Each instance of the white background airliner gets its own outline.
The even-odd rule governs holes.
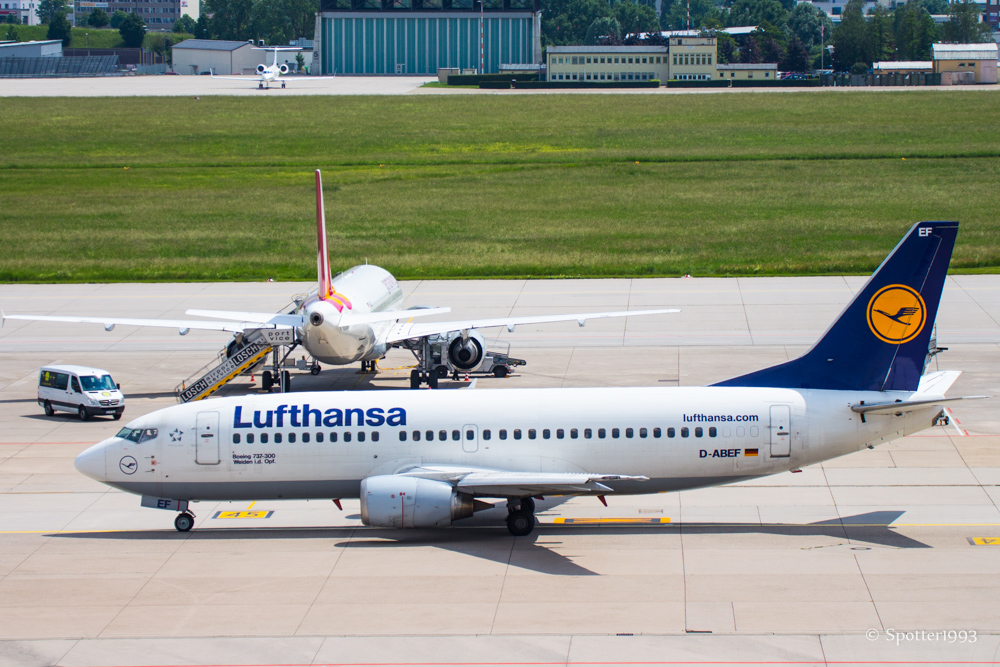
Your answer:
[[[317,253],[318,290],[296,299],[294,309],[288,313],[272,313],[189,309],[186,314],[215,320],[170,320],[91,316],[3,315],[5,319],[103,324],[109,332],[117,325],[176,328],[183,335],[192,329],[225,331],[239,334],[248,329],[267,327],[296,330],[301,344],[316,361],[333,365],[345,365],[360,361],[365,369],[375,370],[375,363],[392,347],[404,347],[413,351],[418,360],[418,368],[411,372],[411,388],[418,388],[423,382],[434,389],[447,371],[475,371],[481,367],[487,355],[486,339],[477,329],[505,326],[511,332],[516,325],[576,321],[581,327],[589,319],[635,316],[680,312],[676,309],[664,309],[490,318],[424,323],[413,322],[413,318],[439,315],[450,311],[449,307],[401,309],[404,297],[397,280],[385,269],[372,265],[359,265],[332,277],[329,262],[324,204],[320,171],[316,169]],[[426,345],[432,337],[443,341],[441,358],[435,359]],[[237,335],[227,348],[230,356],[239,350],[243,339]],[[263,383],[268,385],[269,371]]]
[[[285,88],[285,81],[280,81],[280,76],[288,74],[289,68],[287,64],[277,64],[278,53],[291,51],[299,52],[303,49],[296,47],[253,47],[253,50],[274,51],[273,61],[271,65],[259,64],[256,69],[258,86],[259,89],[269,89],[271,83],[276,83],[280,82],[281,88]],[[214,79],[239,80],[245,82],[249,80],[254,80],[246,77],[216,76],[212,70],[210,70],[210,76]]]
[[[540,496],[646,494],[696,488],[793,470],[929,428],[943,419],[942,404],[963,399],[943,396],[960,373],[947,371],[924,374],[935,319],[958,227],[956,222],[927,222],[915,224],[819,341],[800,358],[706,387],[481,390],[440,393],[401,391],[303,393],[216,399],[163,409],[132,421],[116,435],[84,451],[76,460],[77,470],[111,486],[143,496],[142,506],[178,511],[175,528],[189,531],[195,522],[188,502],[281,499],[360,499],[362,522],[370,526],[408,528],[447,526],[490,506],[489,499],[507,503],[507,527],[513,535],[527,535],[534,529],[534,499]]]

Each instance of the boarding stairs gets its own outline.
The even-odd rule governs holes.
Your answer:
[[[289,328],[258,328],[244,330],[243,335],[243,346],[231,356],[227,356],[227,350],[223,349],[219,354],[217,359],[209,363],[175,388],[175,393],[180,404],[198,400],[206,399],[236,377],[252,368],[263,360],[270,351],[282,346],[293,346],[297,343],[296,332]]]

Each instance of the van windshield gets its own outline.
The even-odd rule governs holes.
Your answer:
[[[80,380],[84,391],[116,390],[116,387],[111,375],[104,375],[100,377],[94,376],[80,376]]]

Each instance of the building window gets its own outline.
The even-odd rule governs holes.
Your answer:
[[[769,76],[769,72],[765,72],[765,78],[768,78]]]
[[[615,57],[614,59],[614,63],[617,64],[619,63],[619,57]]]
[[[708,56],[708,65],[712,65],[712,56],[710,53]]]
[[[648,58],[644,57],[642,59],[642,64],[646,64],[647,63],[647,59]]]
[[[592,59],[589,57],[587,57],[586,60],[586,64],[591,64]]]

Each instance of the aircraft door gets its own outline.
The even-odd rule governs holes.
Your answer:
[[[790,457],[791,434],[790,423],[790,406],[774,405],[770,407],[770,423],[769,427],[770,441],[770,453],[771,457]]]
[[[478,449],[478,427],[475,425],[463,425],[462,444],[463,452],[468,453],[475,453]]]
[[[196,463],[203,465],[215,465],[220,463],[219,432],[219,412],[199,412],[197,416],[196,429]]]

